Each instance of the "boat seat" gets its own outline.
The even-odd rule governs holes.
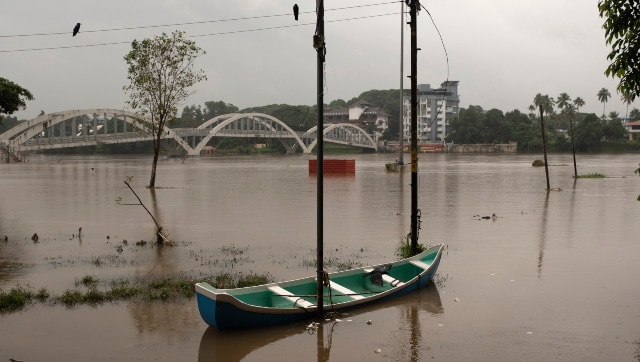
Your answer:
[[[418,260],[411,260],[410,263],[425,270],[429,269],[432,266],[430,265]]]
[[[330,285],[331,289],[350,297],[355,300],[358,300],[366,298],[365,297],[340,284],[339,284],[334,281],[330,281]]]
[[[393,287],[401,286],[405,284],[405,283],[387,274],[383,274],[382,276],[383,280],[389,284]],[[368,268],[363,270],[367,273],[369,273],[374,270],[372,268]]]
[[[293,306],[298,306],[304,308],[309,308],[315,306],[314,304],[308,301],[301,297],[298,297],[294,295],[289,291],[277,285],[268,287],[269,290],[278,296],[282,297],[293,303]]]

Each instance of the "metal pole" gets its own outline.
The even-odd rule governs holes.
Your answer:
[[[325,59],[324,22],[324,7],[323,0],[316,0],[317,22],[316,32],[313,39],[314,47],[317,52],[317,106],[318,110],[317,133],[317,141],[316,145],[317,149],[317,314],[319,318],[323,317],[323,277],[324,273],[323,266],[323,137],[323,133],[324,129],[323,124],[323,67]]]
[[[418,252],[418,214],[417,199],[418,182],[417,129],[417,108],[418,104],[417,91],[417,11],[419,7],[419,0],[411,0],[410,7],[411,45],[411,254],[415,256]]]

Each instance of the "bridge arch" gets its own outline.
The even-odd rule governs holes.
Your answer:
[[[330,142],[348,145],[352,145],[356,144],[361,147],[370,148],[376,150],[377,148],[376,144],[372,138],[362,129],[359,127],[349,123],[338,123],[334,124],[325,125],[323,134],[332,141]],[[317,144],[317,137],[314,136],[317,132],[317,126],[314,126],[305,133],[305,135],[313,136],[313,141],[307,146],[308,153],[310,153]]]
[[[132,128],[146,135],[145,139],[152,139],[152,132],[149,126],[151,120],[131,111],[112,109],[88,109],[84,110],[70,110],[42,115],[27,121],[22,122],[0,135],[0,141],[8,144],[11,149],[19,150],[25,148],[23,145],[29,140],[33,138],[37,135],[67,120],[83,116],[90,115],[94,115],[94,130],[97,130],[95,119],[95,115],[112,116],[132,126]],[[163,138],[174,138],[186,151],[191,153],[192,149],[189,145],[171,129],[165,126]],[[98,138],[97,132],[91,136]]]
[[[308,150],[305,144],[298,134],[285,123],[274,116],[262,113],[233,113],[215,117],[205,122],[195,129],[200,130],[210,130],[207,134],[198,144],[193,150],[197,155],[209,141],[213,137],[222,135],[229,136],[232,134],[236,137],[248,137],[275,138],[279,140],[287,150],[287,153],[294,153],[296,146],[300,146],[304,151]],[[294,146],[283,141],[289,139],[295,141]],[[249,120],[252,122],[243,122],[243,120]]]

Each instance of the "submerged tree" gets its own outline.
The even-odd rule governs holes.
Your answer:
[[[142,115],[150,117],[151,122],[147,125],[152,129],[154,154],[149,187],[155,188],[156,170],[161,141],[165,125],[169,121],[175,118],[179,104],[187,98],[191,87],[202,80],[206,80],[206,76],[202,70],[194,70],[194,63],[198,56],[206,53],[190,40],[184,38],[184,32],[175,31],[169,36],[164,33],[151,39],[147,38],[141,41],[134,40],[131,45],[132,49],[124,58],[128,66],[128,77],[130,84],[124,87],[125,92],[129,93],[130,98],[127,102],[132,109],[139,110]]]
[[[554,102],[553,98],[546,95],[542,96],[539,92],[534,98],[533,104],[539,109],[540,119],[542,138],[545,170],[547,190],[550,190],[550,186],[549,177],[547,157],[546,142],[545,132],[544,117],[544,113],[549,114],[553,113]]]

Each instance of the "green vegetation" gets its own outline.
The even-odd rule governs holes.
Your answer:
[[[587,178],[596,179],[605,178],[607,177],[603,174],[599,173],[590,173],[588,174],[575,176],[575,178]]]
[[[195,282],[206,282],[218,288],[237,288],[263,284],[270,282],[271,277],[267,274],[260,274],[250,273],[245,275],[241,273],[234,275],[227,273],[222,273],[211,277],[198,278],[187,276],[158,279],[149,281],[140,279],[132,281],[125,279],[120,279],[109,281],[102,281],[95,277],[88,275],[76,280],[76,289],[68,289],[58,296],[52,296],[44,287],[34,294],[29,287],[18,286],[7,292],[0,290],[0,314],[14,312],[22,310],[32,303],[37,302],[48,302],[53,305],[62,304],[68,307],[73,307],[79,305],[99,305],[107,302],[130,301],[159,301],[163,302],[195,297]],[[104,288],[98,288],[101,284]]]
[[[30,91],[7,79],[0,77],[0,125],[2,124],[3,114],[10,115],[17,111],[26,107],[25,100],[33,100],[33,97]]]
[[[395,255],[402,259],[407,258],[413,256],[411,248],[411,235],[410,233],[405,236],[404,240],[401,239],[399,247],[396,250]],[[428,249],[425,245],[421,243],[417,245],[417,252],[420,253]]]
[[[177,106],[189,96],[191,87],[201,81],[206,80],[206,76],[203,70],[194,70],[194,63],[198,56],[205,54],[203,50],[195,45],[194,41],[187,39],[183,31],[174,31],[170,36],[164,33],[151,39],[147,37],[141,41],[135,40],[131,43],[131,49],[124,59],[128,67],[128,79],[131,83],[123,88],[129,96],[128,105],[142,115],[151,118],[148,126],[151,130],[153,137],[153,147],[154,155],[148,188],[154,188],[155,184],[157,163],[165,125],[177,116]]]

